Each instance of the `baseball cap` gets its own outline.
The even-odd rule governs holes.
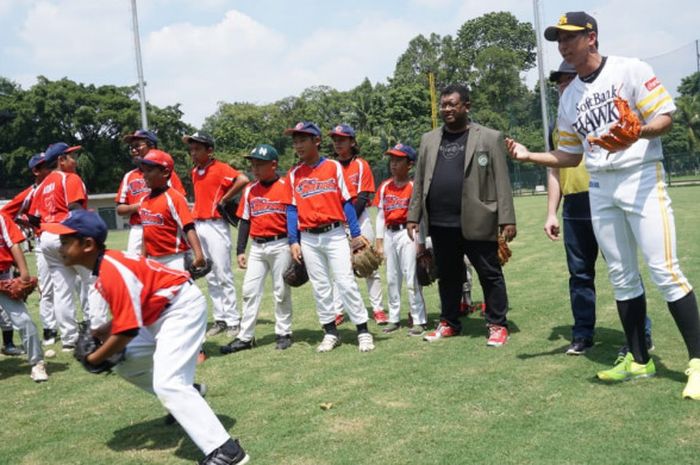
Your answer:
[[[298,122],[293,128],[289,128],[285,129],[284,134],[287,135],[292,135],[295,133],[302,133],[307,134],[318,137],[321,137],[321,132],[319,128],[315,123],[311,122]]]
[[[346,124],[339,124],[330,131],[328,135],[331,136],[335,135],[340,136],[355,138],[356,134],[354,128]]]
[[[139,163],[154,166],[159,166],[165,168],[169,171],[172,172],[174,168],[174,162],[171,156],[167,153],[161,150],[157,149],[152,149],[142,158],[141,158]]]
[[[415,161],[417,156],[415,149],[408,145],[398,143],[393,147],[385,152],[385,155],[390,155],[400,157],[406,157],[411,161]]]
[[[571,65],[565,61],[562,61],[557,71],[552,71],[549,76],[549,81],[550,81],[556,84],[561,76],[567,74],[571,74],[575,75],[577,74],[576,70],[573,65]]]
[[[253,149],[245,158],[250,159],[256,159],[266,161],[278,160],[278,153],[276,149],[272,146],[268,144],[260,144]]]
[[[45,158],[45,154],[43,151],[42,153],[36,154],[31,157],[28,163],[28,168],[32,169],[40,165],[46,161]]]
[[[90,237],[95,239],[98,243],[103,244],[107,236],[107,226],[99,214],[91,210],[78,209],[70,211],[68,216],[60,223],[50,223],[42,224],[42,230],[59,235],[76,234],[83,237]]]
[[[593,17],[582,11],[577,12],[567,12],[559,18],[557,25],[548,27],[545,29],[544,36],[548,41],[557,41],[558,33],[560,30],[569,31],[582,31],[586,30],[598,33],[597,22]]]
[[[124,136],[123,141],[130,145],[134,140],[145,140],[150,142],[153,146],[157,146],[158,141],[157,137],[153,132],[143,129],[137,129],[134,133]]]
[[[213,137],[207,133],[200,131],[198,131],[191,135],[185,135],[182,139],[184,143],[197,142],[201,143],[205,145],[214,148],[215,144]]]
[[[48,147],[44,153],[45,162],[50,163],[56,160],[59,156],[68,154],[78,150],[82,148],[80,145],[76,146],[70,146],[64,142],[58,142],[48,146]]]

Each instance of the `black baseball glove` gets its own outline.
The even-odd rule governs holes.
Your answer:
[[[239,203],[238,199],[234,198],[229,200],[223,204],[217,204],[217,210],[221,215],[223,219],[233,226],[237,228],[239,222],[239,218],[236,214],[238,207]]]
[[[292,259],[292,262],[284,273],[283,276],[285,283],[292,287],[300,287],[308,281],[308,274],[304,263],[298,263]]]
[[[83,366],[87,371],[93,374],[99,374],[105,372],[111,372],[111,369],[123,359],[124,354],[123,350],[98,365],[93,365],[87,361],[87,356],[97,350],[103,344],[100,340],[92,335],[90,328],[89,322],[83,322],[79,324],[79,333],[74,352],[74,356]]]
[[[185,256],[185,265],[186,269],[190,274],[193,280],[195,280],[205,276],[212,270],[213,262],[209,258],[205,258],[205,265],[201,267],[195,267],[192,262],[192,257],[188,252]]]

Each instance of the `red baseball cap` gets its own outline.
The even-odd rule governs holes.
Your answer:
[[[167,153],[161,150],[156,149],[152,149],[141,159],[139,163],[154,166],[159,166],[167,169],[167,170],[172,172],[174,168],[174,162],[172,157]]]

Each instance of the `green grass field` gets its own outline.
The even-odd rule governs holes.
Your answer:
[[[228,341],[222,336],[205,342],[211,358],[198,369],[197,379],[209,385],[208,401],[232,435],[238,436],[255,464],[331,465],[336,464],[695,464],[700,456],[700,402],[682,401],[687,354],[664,302],[644,271],[654,332],[657,378],[611,386],[595,381],[595,372],[610,365],[623,338],[603,262],[598,261],[598,327],[595,347],[586,356],[572,357],[562,354],[569,341],[571,319],[563,244],[549,242],[542,231],[546,197],[516,198],[519,237],[512,243],[513,259],[505,268],[510,303],[511,339],[503,349],[486,348],[484,320],[473,315],[465,320],[463,336],[431,344],[406,336],[404,331],[385,336],[370,322],[378,349],[365,355],[358,352],[353,329],[347,324],[340,327],[344,345],[327,355],[313,351],[321,337],[309,284],[294,291],[294,346],[285,352],[274,351],[272,301],[266,292],[257,333],[258,347],[251,351],[225,356],[218,355],[218,345]],[[0,357],[0,383],[4,407],[0,445],[0,464],[183,464],[202,459],[199,451],[178,426],[164,426],[161,404],[117,377],[88,375],[69,355],[60,353],[48,362],[49,383],[33,384],[25,359]],[[700,284],[700,213],[695,209],[700,187],[671,188],[677,227],[679,258],[689,281]],[[432,321],[439,315],[436,285],[424,289]],[[124,232],[110,235],[111,247],[124,246]],[[36,294],[28,301],[33,315],[37,314]],[[236,270],[236,285],[240,289],[243,273]]]

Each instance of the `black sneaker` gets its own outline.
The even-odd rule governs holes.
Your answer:
[[[250,341],[244,341],[237,338],[228,344],[220,347],[220,352],[223,354],[229,354],[245,350],[253,349],[252,348],[254,345],[254,339]]]
[[[276,344],[275,349],[278,350],[285,350],[289,348],[292,344],[293,343],[292,338],[290,334],[286,335],[276,335],[275,340],[276,338]]]
[[[19,356],[24,354],[25,352],[21,349],[14,345],[14,344],[11,343],[4,346],[1,351],[3,355],[10,356]]]
[[[249,457],[239,444],[238,440],[229,439],[220,447],[216,449],[204,458],[198,465],[242,465],[249,462]]]
[[[57,330],[53,329],[44,329],[43,332],[43,345],[52,345],[56,342],[58,334],[57,335]]]
[[[208,390],[207,385],[203,383],[192,383],[195,388],[204,399]],[[163,422],[167,425],[172,425],[176,423],[176,419],[172,414],[168,413]]]
[[[591,339],[579,338],[575,338],[572,342],[568,347],[566,351],[566,355],[581,355],[585,353],[589,349],[593,347],[593,342]]]

